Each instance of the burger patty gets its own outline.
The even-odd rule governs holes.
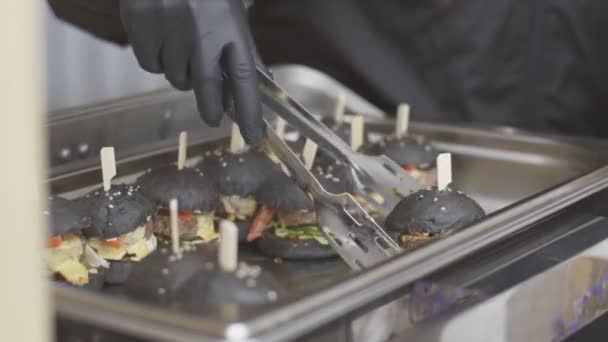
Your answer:
[[[309,225],[313,225],[317,223],[316,213],[315,211],[303,210],[298,211],[288,212],[279,211],[277,214],[277,218],[284,223],[285,226],[290,227]]]
[[[170,216],[160,215],[155,215],[152,221],[148,223],[154,233],[166,236],[171,236],[171,220]],[[178,217],[178,232],[180,236],[186,234],[192,233],[196,233],[198,228],[196,217],[195,216],[190,219],[185,219]]]
[[[433,235],[424,233],[413,233],[411,234],[403,233],[399,235],[398,240],[399,244],[402,248],[409,249],[417,248],[427,244],[440,238],[440,234]]]

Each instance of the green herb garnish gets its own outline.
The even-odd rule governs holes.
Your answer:
[[[185,242],[189,242],[202,241],[203,239],[199,236],[195,234],[185,234],[181,236],[180,235],[180,240]]]
[[[406,196],[401,193],[399,189],[395,188],[391,189],[393,190],[394,194],[398,197],[402,199],[406,197]]]
[[[289,239],[296,239],[301,240],[312,239],[316,240],[319,244],[328,245],[329,243],[323,235],[316,226],[312,225],[307,226],[291,227],[274,227],[274,233],[277,237]],[[331,236],[334,237],[334,235],[330,233]]]

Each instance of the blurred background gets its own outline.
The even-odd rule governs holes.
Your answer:
[[[44,39],[46,46],[46,77],[47,105],[48,111],[87,104],[112,98],[168,87],[168,83],[162,75],[155,75],[144,71],[140,68],[130,48],[125,48],[103,41],[56,18],[45,0],[44,5]]]

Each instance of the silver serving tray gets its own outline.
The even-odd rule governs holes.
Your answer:
[[[316,264],[309,263],[279,270],[252,252],[244,253],[247,260],[266,263],[267,269],[286,285],[292,285],[294,289],[288,298],[282,298],[279,303],[250,312],[245,312],[235,320],[224,317],[219,313],[190,315],[140,303],[112,295],[105,295],[57,285],[53,289],[57,311],[62,316],[143,337],[162,340],[280,340],[291,339],[333,322],[359,309],[370,309],[387,301],[387,297],[415,281],[485,248],[523,231],[532,223],[538,221],[607,186],[608,169],[600,168],[605,157],[587,146],[598,146],[593,141],[582,147],[570,142],[521,133],[507,134],[500,130],[417,123],[412,123],[412,131],[425,135],[442,150],[454,153],[454,184],[479,201],[486,211],[495,213],[473,227],[361,273],[352,274],[340,260]],[[49,183],[53,192],[75,195],[99,185],[98,151],[101,146],[112,145],[117,149],[119,175],[129,180],[143,170],[175,159],[176,134],[185,129],[191,133],[189,156],[195,157],[204,145],[227,136],[228,125],[213,130],[206,127],[199,121],[191,95],[167,91],[160,91],[104,104],[54,113],[49,124],[51,161]],[[332,87],[314,88],[312,81],[297,89],[293,89],[305,77],[301,68],[277,68],[274,75],[301,101],[322,115],[330,112]],[[349,93],[349,111],[375,113],[368,116],[369,129],[378,134],[390,131],[393,127],[371,105]],[[336,87],[336,83],[313,71],[312,76]],[[290,78],[290,72],[297,76],[298,81]],[[296,286],[303,282],[308,286]]]

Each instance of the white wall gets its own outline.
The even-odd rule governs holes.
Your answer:
[[[45,9],[44,33],[46,48],[46,81],[47,103],[48,110],[70,107],[170,86],[163,76],[150,74],[140,69],[129,48],[122,48],[95,38],[57,19],[47,5]]]

